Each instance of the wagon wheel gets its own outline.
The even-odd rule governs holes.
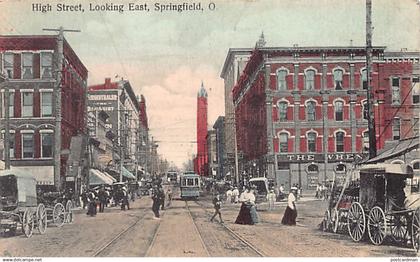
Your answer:
[[[401,214],[403,215],[397,215],[393,216],[390,225],[390,229],[391,235],[394,241],[397,242],[403,242],[407,240],[408,232],[408,224],[406,214]]]
[[[411,229],[412,241],[413,247],[417,253],[419,252],[420,248],[420,208],[418,208],[413,212],[412,219],[412,224]]]
[[[336,233],[338,232],[339,224],[340,221],[339,220],[340,215],[338,210],[335,207],[332,212],[332,218],[333,232]]]
[[[66,222],[68,223],[72,223],[74,220],[73,208],[73,204],[71,200],[68,200],[66,204]]]
[[[355,242],[359,242],[363,237],[366,229],[366,224],[365,213],[360,203],[356,202],[354,202],[351,206],[348,213],[347,219],[347,223],[348,231],[350,236]]]
[[[64,224],[65,218],[65,210],[64,206],[60,203],[56,203],[53,209],[53,223],[60,227]]]
[[[325,232],[329,231],[330,227],[331,220],[330,211],[328,210],[326,210],[324,216],[324,218],[322,222],[322,230]]]
[[[44,234],[46,230],[47,226],[47,212],[44,205],[42,203],[38,205],[36,212],[36,217],[38,230],[40,234]]]
[[[386,236],[387,232],[387,223],[386,219],[385,214],[381,208],[377,206],[376,206],[370,210],[368,220],[368,231],[369,237],[372,243],[376,245],[381,245]]]
[[[22,220],[22,231],[25,235],[27,238],[31,237],[33,232],[34,226],[34,217],[33,213],[30,209],[26,209],[23,215]]]

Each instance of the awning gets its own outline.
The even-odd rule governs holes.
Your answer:
[[[385,173],[389,174],[405,176],[405,177],[412,178],[413,176],[413,170],[411,166],[404,164],[394,164],[384,163],[380,163],[378,164],[368,164],[361,167],[360,168],[360,174],[370,174]]]
[[[15,170],[22,171],[22,173],[28,173],[32,175],[36,180],[38,185],[53,185],[54,183],[54,167],[52,166],[11,166],[11,170]]]
[[[113,180],[106,175],[100,171],[96,169],[90,169],[89,172],[89,184],[92,185],[100,185],[104,184],[111,185],[113,184]]]
[[[360,164],[365,164],[365,163],[369,164],[381,162],[403,155],[420,147],[420,140],[418,136],[416,137],[410,138],[403,140],[398,141],[396,145],[391,148],[388,149],[383,151],[375,157],[371,159],[365,161]]]
[[[136,179],[136,177],[124,167],[122,167],[122,175],[130,179]]]
[[[105,176],[109,177],[113,182],[117,182],[117,180],[109,174],[106,172],[102,172]]]

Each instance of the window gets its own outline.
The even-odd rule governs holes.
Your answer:
[[[417,77],[418,78],[413,78],[413,84],[412,82],[413,87],[412,96],[412,103],[415,104],[420,104],[420,87],[419,78]]]
[[[315,70],[307,70],[305,73],[305,89],[308,90],[313,90],[315,88],[314,85],[315,74]]]
[[[282,121],[286,121],[287,119],[287,115],[288,103],[286,102],[281,102],[278,104],[279,108],[279,120]]]
[[[317,165],[313,164],[312,164],[308,166],[308,172],[311,173],[318,173],[319,171],[319,169]]]
[[[278,170],[289,170],[290,168],[290,164],[285,162],[279,162],[278,165]]]
[[[413,169],[415,170],[419,170],[420,168],[420,162],[415,162],[413,165]]]
[[[187,181],[187,186],[194,186],[194,179],[192,178],[188,178]]]
[[[367,152],[369,149],[369,133],[370,132],[366,131],[364,132],[363,133],[363,151]]]
[[[5,72],[7,75],[7,77],[13,79],[14,77],[14,54],[10,53],[5,53],[4,56],[4,68]]]
[[[336,152],[344,152],[344,132],[340,132],[342,131],[336,133]]]
[[[287,84],[286,80],[287,72],[286,70],[279,70],[277,73],[277,78],[278,90],[283,90],[281,91],[287,90]]]
[[[414,117],[412,121],[413,122],[413,126],[414,136],[418,136],[419,134],[419,125],[420,125],[419,121],[419,117]]]
[[[15,134],[11,132],[9,134],[9,154],[10,158],[15,158],[14,151],[15,153],[14,147],[15,149]],[[2,139],[6,138],[5,137],[5,133],[2,133],[1,136]],[[5,157],[5,156],[3,153],[3,161]]]
[[[400,79],[398,78],[392,78],[391,82],[392,98],[392,104],[400,104]]]
[[[366,90],[368,89],[367,74],[367,70],[365,69],[363,69],[361,73],[361,76],[362,88]]]
[[[22,56],[22,67],[23,71],[22,78],[25,79],[32,79],[33,77],[33,54],[31,53],[23,53]]]
[[[393,140],[399,140],[400,138],[400,118],[394,118],[392,124],[392,130]]]
[[[333,73],[334,77],[335,87],[336,90],[342,90],[343,86],[342,88],[343,74],[343,70],[339,69],[335,69]]]
[[[280,152],[288,152],[288,134],[286,133],[281,133],[279,136],[279,146]]]
[[[315,109],[316,103],[314,101],[310,101],[308,102],[307,103],[306,109],[307,111],[307,121],[315,121],[316,117],[315,119]]]
[[[308,152],[316,152],[316,140],[317,134],[314,132],[309,132],[307,136]]]
[[[41,96],[41,116],[44,117],[48,117],[52,116],[52,93],[50,92],[43,92]]]
[[[53,134],[51,133],[45,133],[41,134],[41,143],[42,141],[41,156],[43,158],[51,158],[53,155]]]
[[[25,117],[32,117],[33,115],[33,93],[31,92],[23,92],[22,95],[22,116]]]
[[[343,121],[343,104],[345,104],[341,101],[336,101],[335,104],[335,120],[338,121]]]
[[[53,56],[52,53],[48,52],[42,52],[41,55],[41,77],[44,78],[51,78],[52,76],[52,60]]]
[[[9,117],[14,117],[14,92],[9,92]],[[4,117],[5,117],[5,105],[6,93],[2,93],[2,109],[1,116]]]
[[[368,120],[369,116],[368,111],[368,104],[366,100],[362,102],[362,109],[363,115],[363,119]]]
[[[34,154],[34,145],[33,134],[31,133],[23,133],[22,136],[22,148],[23,158],[33,158]]]

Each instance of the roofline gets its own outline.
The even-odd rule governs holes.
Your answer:
[[[228,51],[223,67],[221,72],[220,77],[223,78],[225,77],[227,68],[229,63],[232,58],[233,54],[251,54],[251,53],[253,50],[253,48],[229,48]]]

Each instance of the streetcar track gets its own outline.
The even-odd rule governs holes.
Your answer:
[[[92,256],[95,257],[97,257],[107,248],[118,241],[124,235],[131,229],[137,225],[138,223],[144,219],[147,213],[145,212],[142,216],[136,217],[139,218],[128,227],[121,231],[109,241],[108,242],[98,249],[96,251]]]
[[[149,255],[156,241],[158,235],[160,231],[161,223],[162,225],[161,221],[165,214],[164,212],[161,216],[160,214],[160,220],[158,225],[155,231],[151,242],[150,243],[148,248],[144,256],[145,257],[149,257]]]
[[[221,226],[232,236],[236,239],[243,243],[255,253],[259,255],[261,257],[265,257],[268,255],[265,255],[262,251],[258,250],[255,246],[248,242],[248,241],[233,230],[224,223],[220,223]],[[205,210],[206,214],[210,215],[208,214],[210,213],[206,210],[208,209],[202,205],[197,202],[199,201],[194,201],[198,206]],[[191,211],[188,209],[190,211],[190,215],[191,215]],[[195,225],[195,221],[193,219],[194,223]]]
[[[198,231],[198,227],[193,217],[190,209],[188,205],[188,201],[185,201],[186,207],[188,211],[188,213],[190,217],[193,222],[195,230],[197,233],[199,237],[201,243],[204,248],[206,253],[208,257],[212,257],[211,256],[205,243],[199,230]]]

